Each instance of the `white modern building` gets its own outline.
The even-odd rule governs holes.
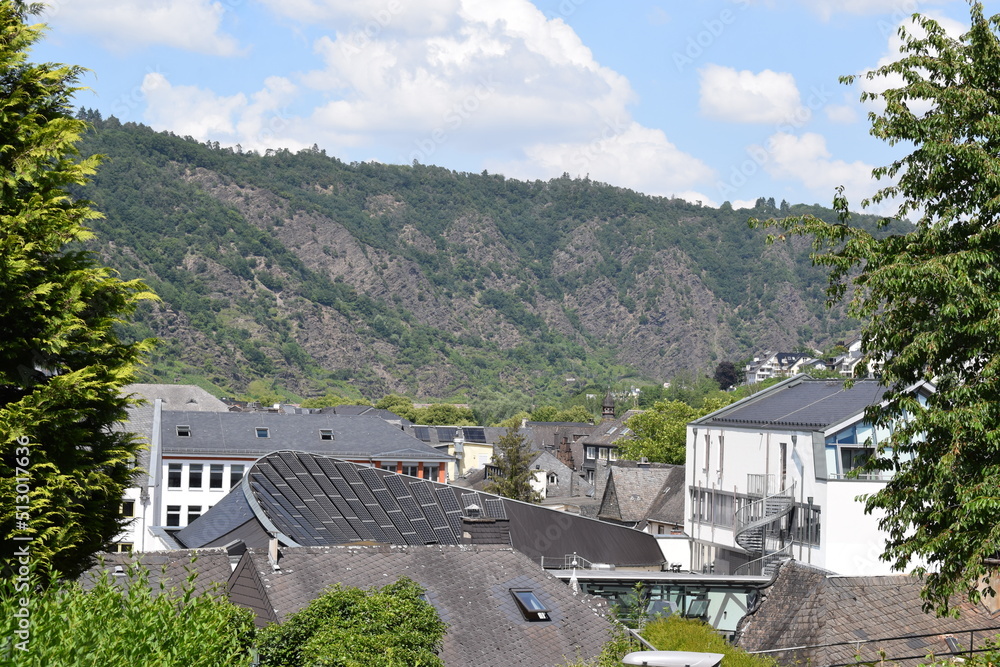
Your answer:
[[[801,374],[688,424],[687,432],[685,531],[692,539],[692,569],[723,574],[761,574],[773,562],[789,556],[843,575],[878,575],[892,573],[889,564],[879,559],[886,539],[877,526],[879,516],[866,514],[858,497],[885,488],[885,478],[848,475],[863,464],[882,435],[864,421],[864,409],[880,400],[884,389],[874,380],[859,380],[848,390],[840,380],[816,380]],[[913,389],[924,396],[934,389],[927,384]]]

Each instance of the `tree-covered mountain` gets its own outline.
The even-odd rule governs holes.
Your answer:
[[[709,371],[721,359],[740,359],[759,347],[822,346],[844,337],[857,325],[824,308],[825,271],[811,265],[805,244],[765,246],[764,233],[747,228],[747,217],[809,212],[829,218],[828,209],[759,202],[755,210],[714,209],[570,177],[527,183],[492,174],[466,174],[432,166],[342,162],[319,151],[246,153],[82,112],[95,126],[82,143],[82,154],[102,153],[106,159],[91,184],[77,194],[92,200],[106,218],[95,222],[95,249],[126,278],[143,277],[163,301],[142,309],[133,334],[162,340],[149,369],[150,379],[194,381],[228,393],[243,393],[251,381],[263,379],[281,391],[302,397],[351,388],[371,397],[393,392],[442,397],[480,397],[520,391],[556,397],[590,383],[604,385],[628,374],[658,380],[682,370]]]

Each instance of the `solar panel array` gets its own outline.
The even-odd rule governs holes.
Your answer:
[[[451,487],[337,460],[288,452],[279,452],[261,459],[251,471],[249,483],[255,497],[277,530],[304,545],[315,546],[367,541],[396,544],[458,544],[462,542],[464,509],[473,503],[481,508],[481,516],[499,519],[507,519],[503,500],[476,493],[463,493],[460,501]]]

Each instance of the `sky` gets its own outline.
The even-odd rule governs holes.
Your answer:
[[[853,208],[877,189],[870,170],[905,153],[906,146],[891,147],[869,135],[871,103],[861,104],[859,95],[886,83],[839,84],[839,76],[863,73],[898,58],[898,28],[916,12],[932,16],[957,36],[968,24],[968,4],[957,0],[445,0],[49,0],[43,19],[50,27],[30,58],[87,67],[75,104],[160,130],[248,150],[320,148],[343,161],[439,165],[456,171],[501,173],[510,178],[547,180],[567,173],[657,196],[674,196],[709,205],[751,206],[758,197],[829,206],[840,184]],[[986,3],[986,14],[1000,11],[999,3]]]

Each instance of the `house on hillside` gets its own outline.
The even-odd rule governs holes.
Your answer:
[[[229,599],[256,612],[258,625],[280,622],[315,598],[323,589],[336,584],[360,588],[382,587],[405,575],[425,589],[425,597],[448,626],[439,655],[445,665],[459,667],[502,667],[522,665],[557,667],[574,660],[593,660],[608,640],[613,625],[605,616],[607,608],[605,601],[578,594],[521,553],[507,546],[382,546],[280,547],[275,561],[265,549],[251,549],[243,555],[228,584]]]
[[[786,378],[805,372],[812,368],[825,369],[827,365],[808,354],[788,352],[774,352],[767,350],[754,355],[753,360],[744,367],[745,383],[749,385],[773,378]]]
[[[739,623],[735,644],[746,651],[765,651],[782,666],[878,664],[911,665],[928,664],[927,655],[946,660],[960,651],[983,648],[1000,630],[1000,617],[982,604],[958,602],[959,618],[942,618],[922,612],[921,583],[918,577],[905,575],[873,576],[841,576],[797,561],[787,561],[779,566],[776,578],[768,585],[761,587],[757,603]]]
[[[845,575],[890,574],[889,564],[879,560],[885,540],[877,526],[878,516],[866,515],[858,496],[883,489],[886,480],[875,475],[858,478],[848,475],[871,455],[872,445],[886,435],[864,421],[865,408],[880,401],[884,390],[875,380],[859,380],[848,390],[840,380],[816,380],[800,374],[690,423],[687,427],[685,532],[692,538],[692,568],[706,572],[758,574],[780,558],[791,557]],[[934,388],[922,383],[911,389],[919,396],[927,396]]]
[[[499,544],[511,546],[543,566],[559,567],[574,553],[590,562],[619,567],[660,570],[664,560],[653,536],[632,529],[467,489],[422,479],[314,453],[282,451],[269,454],[255,463],[243,478],[214,508],[173,535],[180,547],[195,548],[223,546],[237,539],[254,548],[265,548],[275,536],[283,546],[322,546],[359,543],[375,543],[418,546],[428,544]]]

